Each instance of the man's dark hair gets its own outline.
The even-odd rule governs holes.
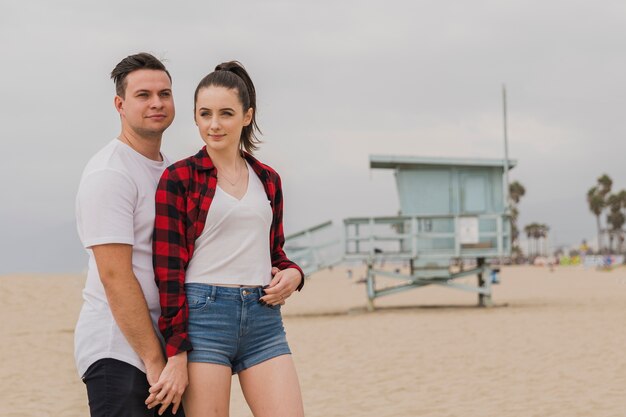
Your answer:
[[[128,56],[118,63],[111,73],[111,78],[114,81],[116,89],[116,94],[124,99],[127,85],[126,78],[131,72],[142,69],[157,70],[164,71],[168,76],[171,82],[171,76],[161,61],[149,53],[140,53]]]

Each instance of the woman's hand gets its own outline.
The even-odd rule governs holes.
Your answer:
[[[149,390],[150,394],[145,402],[149,409],[156,407],[160,402],[161,406],[158,411],[158,415],[162,415],[170,404],[172,405],[172,413],[176,413],[181,404],[182,396],[188,384],[187,363],[187,352],[185,351],[169,358],[164,369],[161,373],[157,383],[151,386]]]
[[[268,287],[264,289],[266,295],[259,299],[263,302],[272,305],[284,304],[286,299],[296,290],[300,283],[302,278],[300,271],[294,268],[288,268],[282,271],[275,267],[271,269],[274,276]]]

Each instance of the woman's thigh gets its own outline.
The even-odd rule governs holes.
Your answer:
[[[223,365],[209,363],[193,362],[188,363],[188,370],[189,384],[183,396],[183,406],[186,417],[227,417],[229,414],[229,408],[232,373],[231,368]]]
[[[255,417],[299,417],[304,415],[301,393],[296,370],[291,355],[281,355],[239,372],[240,384],[247,402]]]

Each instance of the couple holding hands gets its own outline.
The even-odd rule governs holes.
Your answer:
[[[140,53],[123,59],[110,74],[116,85],[115,107],[121,117],[121,134],[92,157],[82,174],[76,202],[76,213],[79,236],[90,257],[87,278],[83,295],[84,301],[75,332],[75,354],[78,371],[86,385],[92,417],[175,415],[198,416],[228,416],[232,375],[237,373],[243,393],[254,417],[304,416],[298,379],[285,334],[280,309],[287,298],[304,285],[304,272],[283,253],[282,192],[279,174],[252,156],[258,145],[256,115],[256,92],[248,72],[236,61],[222,63],[200,81],[194,93],[194,119],[205,146],[196,154],[173,164],[160,152],[162,135],[172,122],[175,114],[171,77],[163,63],[150,54]]]

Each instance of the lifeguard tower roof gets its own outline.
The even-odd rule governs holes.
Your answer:
[[[505,197],[503,192],[505,163],[504,159],[461,158],[383,155],[370,155],[370,167],[394,170],[400,204],[401,214],[422,216],[431,215],[457,215],[504,214],[506,206]],[[508,169],[514,168],[516,160],[509,160]]]
[[[370,155],[370,168],[394,169],[395,168],[408,168],[422,166],[434,166],[477,167],[504,167],[505,163],[504,159],[463,158],[426,157],[416,156],[372,155]],[[516,166],[517,160],[509,159],[509,170]]]

